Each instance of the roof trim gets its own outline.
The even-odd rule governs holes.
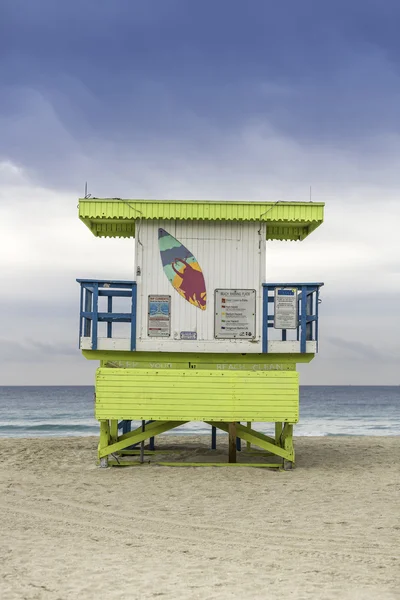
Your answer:
[[[267,240],[303,240],[323,222],[324,212],[324,203],[304,202],[287,202],[283,201],[271,202],[223,201],[179,200],[156,200],[103,198],[81,198],[79,202],[79,217],[97,237],[135,237],[135,221],[156,219],[165,220],[222,221],[242,221],[265,222],[272,224],[267,228]]]

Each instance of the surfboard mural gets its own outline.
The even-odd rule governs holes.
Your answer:
[[[193,254],[174,237],[162,228],[158,229],[158,239],[161,259],[164,272],[175,290],[186,300],[202,310],[206,310],[206,287],[204,277],[200,266]]]

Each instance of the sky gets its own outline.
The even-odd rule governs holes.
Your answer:
[[[228,0],[192,2],[185,0],[68,0],[0,0],[0,385],[36,385],[93,384],[96,363],[84,360],[78,349],[78,277],[133,278],[133,240],[97,240],[77,218],[77,204],[87,180],[90,194],[100,197],[309,201],[311,185],[312,200],[326,202],[325,223],[304,242],[272,242],[268,244],[268,280],[324,281],[320,318],[320,353],[311,364],[300,367],[302,384],[398,385],[400,381],[400,48],[400,4],[395,0],[310,1]]]

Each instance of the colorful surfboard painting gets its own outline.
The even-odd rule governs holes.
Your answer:
[[[193,305],[204,311],[206,308],[206,287],[204,277],[200,266],[193,254],[174,237],[162,228],[158,229],[158,239],[161,259],[164,272],[172,285],[181,296]]]

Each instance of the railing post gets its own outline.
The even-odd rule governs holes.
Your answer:
[[[79,323],[79,349],[81,346],[81,341],[83,329],[83,318],[82,311],[83,313],[83,308],[84,290],[82,282],[80,285],[80,302]]]
[[[262,329],[262,352],[267,354],[268,350],[268,307],[269,303],[268,298],[269,294],[269,290],[268,286],[264,284],[263,287],[263,303],[262,312],[263,316]]]
[[[130,347],[132,351],[136,349],[136,323],[137,301],[137,287],[135,281],[132,286],[132,292],[131,315],[131,343]]]
[[[304,284],[301,288],[302,292],[301,293],[301,308],[300,327],[301,325],[300,332],[300,353],[306,353],[306,335],[307,313],[307,288]]]
[[[93,319],[92,322],[92,350],[97,350],[98,344],[98,287],[99,285],[98,282],[93,283],[92,312]]]
[[[107,299],[107,311],[109,314],[112,313],[112,301],[113,297],[112,296],[108,296]],[[107,338],[111,338],[112,336],[112,323],[113,322],[109,321],[107,323]]]
[[[318,286],[316,289],[316,305],[315,309],[316,315],[315,329],[316,349],[318,353],[319,347],[318,349],[319,343],[319,326],[318,328],[319,320],[319,295],[320,289]]]
[[[88,313],[92,313],[92,291],[85,287],[85,296],[84,300],[85,312]],[[90,337],[91,335],[92,326],[91,319],[85,317],[84,320],[84,337]]]
[[[313,316],[313,294],[314,292],[307,289],[307,293],[306,312],[307,317]],[[313,337],[312,333],[313,331],[313,322],[311,321],[306,323],[306,341],[312,341]]]

